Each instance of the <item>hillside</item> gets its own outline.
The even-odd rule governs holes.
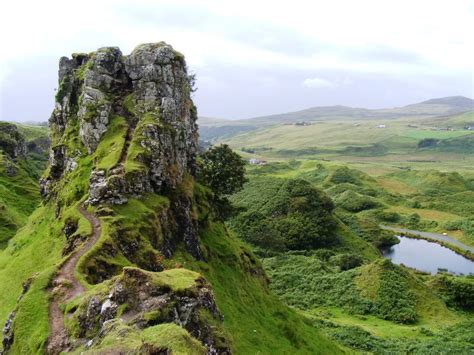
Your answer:
[[[28,217],[37,206],[40,200],[38,180],[46,164],[49,142],[46,129],[13,124],[0,121],[0,235],[0,249],[4,248],[9,239],[14,235],[16,231],[26,223]]]
[[[343,353],[338,345],[328,339],[303,317],[283,304],[269,291],[267,278],[259,262],[248,248],[227,231],[213,202],[213,192],[196,180],[197,128],[195,107],[190,97],[191,88],[183,55],[164,43],[140,45],[127,57],[118,48],[106,47],[89,54],[73,54],[72,58],[61,57],[55,109],[50,120],[52,142],[49,164],[40,182],[43,202],[0,255],[0,319],[4,325],[3,350],[13,354],[74,352],[87,354],[106,353],[247,354],[252,352],[331,354]]]
[[[254,251],[261,257],[264,268],[271,281],[270,288],[282,300],[306,316],[330,338],[356,352],[381,354],[386,353],[470,353],[474,348],[471,298],[474,292],[472,275],[462,277],[440,272],[435,276],[391,263],[378,252],[400,242],[394,235],[381,229],[380,224],[405,226],[419,230],[435,230],[445,232],[468,245],[474,245],[471,211],[474,206],[472,198],[472,175],[464,176],[455,172],[442,172],[435,170],[399,170],[386,175],[375,177],[346,165],[325,161],[292,159],[263,165],[247,165],[248,181],[242,190],[231,197],[235,207],[235,215],[226,222],[231,231],[250,244]]]
[[[343,106],[314,107],[299,111],[240,120],[219,120],[215,119],[211,120],[203,118],[200,122],[200,130],[206,140],[217,140],[231,137],[235,135],[276,125],[291,124],[299,122],[324,122],[328,123],[335,122],[348,121],[352,123],[359,121],[374,120],[380,121],[378,124],[398,119],[413,120],[413,124],[417,124],[423,120],[440,116],[450,116],[474,110],[474,100],[460,96],[454,96],[445,98],[433,99],[418,103],[400,107],[381,109],[375,109],[355,108]]]

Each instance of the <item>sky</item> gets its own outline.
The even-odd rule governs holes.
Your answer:
[[[201,1],[129,0],[27,1],[1,1],[0,9],[0,120],[19,121],[47,121],[53,108],[59,58],[77,52],[90,52],[104,46],[119,46],[125,55],[140,43],[165,41],[186,56],[189,70],[197,76],[197,91],[193,97],[200,116],[236,119],[288,112],[315,106],[340,105],[373,108],[400,106],[432,98],[457,95],[474,97],[474,0],[357,0],[305,1],[207,0]]]

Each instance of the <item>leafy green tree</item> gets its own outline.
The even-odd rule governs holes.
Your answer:
[[[247,180],[245,176],[245,163],[241,157],[237,154],[226,144],[222,144],[211,148],[202,155],[201,170],[201,178],[205,184],[211,188],[218,199],[232,194],[241,190],[244,184]]]

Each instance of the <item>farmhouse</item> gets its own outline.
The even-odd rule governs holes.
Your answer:
[[[249,160],[249,164],[254,165],[266,165],[267,163],[267,161],[263,160],[255,159],[257,158],[253,158]]]

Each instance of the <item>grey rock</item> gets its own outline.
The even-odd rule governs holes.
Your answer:
[[[117,304],[109,299],[106,299],[102,305],[101,307],[100,316],[100,321],[103,325],[103,323],[114,318],[116,314],[118,306]]]
[[[59,72],[60,85],[56,98],[56,105],[50,120],[52,130],[60,138],[71,124],[78,121],[80,139],[89,154],[94,152],[108,129],[111,118],[115,115],[126,117],[131,134],[126,138],[140,137],[137,141],[143,149],[136,157],[137,163],[144,167],[140,170],[127,172],[122,161],[116,166],[111,168],[106,176],[98,175],[94,169],[90,177],[89,204],[106,203],[119,204],[126,203],[128,195],[139,196],[152,191],[159,193],[179,185],[187,172],[194,176],[196,169],[196,157],[198,148],[197,117],[196,110],[190,97],[191,85],[184,58],[165,42],[140,45],[125,57],[117,47],[101,48],[91,55],[77,54],[70,59],[64,57],[60,59]],[[56,145],[51,148],[50,159],[50,174],[41,180],[41,193],[44,198],[48,197],[61,176],[75,170],[77,153],[67,151],[67,146]],[[123,103],[126,97],[133,97],[134,113],[124,110]],[[146,119],[147,123],[135,127],[140,121]]]
[[[6,139],[0,139],[0,149],[15,162],[17,158],[24,158],[27,153],[27,148],[24,136],[19,132],[17,126],[13,124],[5,122],[0,122],[0,133],[3,133],[0,137],[4,136]]]

